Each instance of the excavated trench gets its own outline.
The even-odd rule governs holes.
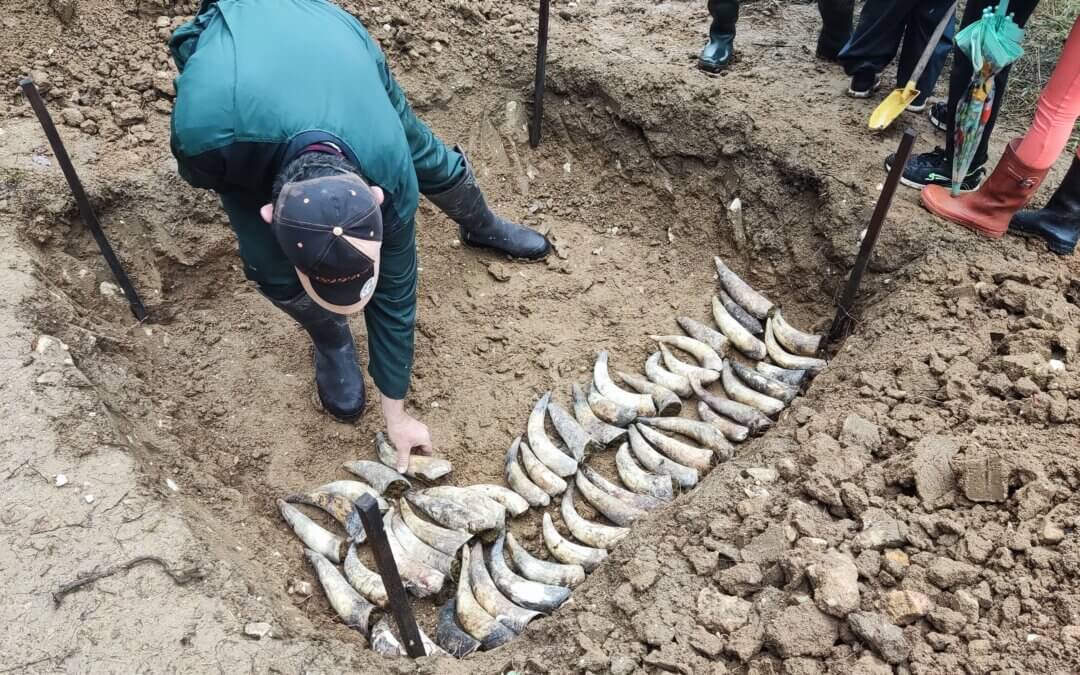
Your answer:
[[[682,314],[708,322],[715,279],[712,258],[715,254],[782,307],[791,322],[821,332],[830,318],[843,256],[829,234],[840,218],[825,178],[776,157],[743,120],[718,125],[705,148],[698,138],[644,129],[606,96],[580,96],[571,82],[556,80],[544,145],[535,154],[523,143],[522,104],[487,105],[467,145],[491,201],[503,212],[549,232],[557,253],[544,265],[519,265],[457,247],[449,221],[426,204],[419,215],[421,277],[412,409],[431,426],[439,451],[455,465],[445,484],[502,483],[505,449],[521,433],[535,399],[548,390],[568,408],[571,383],[587,384],[597,351],[610,351],[612,368],[641,374],[652,334],[679,332],[673,318]],[[375,405],[356,427],[336,424],[311,409],[310,349],[302,332],[273,310],[241,277],[231,236],[212,196],[187,189],[164,164],[113,179],[90,181],[97,207],[154,320],[135,326],[122,299],[108,296],[108,273],[68,202],[59,199],[32,215],[21,235],[32,246],[51,301],[35,305],[37,327],[66,341],[103,402],[149,484],[158,490],[167,478],[180,488],[174,501],[211,556],[236,563],[254,593],[274,598],[280,619],[297,638],[334,632],[353,640],[329,610],[321,594],[302,604],[286,592],[293,579],[314,579],[293,536],[277,514],[276,498],[349,476],[339,467],[347,459],[374,459],[373,435],[382,427]],[[541,553],[540,512],[534,508],[511,524],[512,531],[533,553]],[[433,634],[437,606],[457,585],[449,581],[437,597],[416,602],[420,624]],[[634,527],[658,534],[681,507],[678,501]],[[614,480],[612,451],[590,459],[589,464]],[[674,116],[685,111],[667,110],[670,129],[685,128]],[[547,510],[561,529],[557,499]],[[587,518],[599,517],[579,498],[578,507]],[[754,439],[737,448],[738,454],[754,452]],[[353,324],[364,353],[362,321]],[[736,197],[743,205],[741,214],[727,208]],[[682,414],[697,417],[690,404]]]

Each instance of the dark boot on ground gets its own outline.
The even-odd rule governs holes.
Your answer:
[[[1015,153],[1019,138],[1009,144],[994,170],[977,190],[953,198],[948,188],[930,184],[921,191],[921,201],[925,208],[941,217],[964,226],[988,238],[999,238],[1004,235],[1014,214],[1026,205],[1034,195],[1048,171],[1034,169],[1022,163]]]
[[[1051,251],[1060,255],[1069,255],[1074,252],[1080,235],[1080,157],[1074,156],[1071,166],[1058,188],[1043,209],[1028,211],[1020,211],[1013,216],[1007,230],[1011,233],[1043,240]]]
[[[284,302],[270,298],[272,303],[291,317],[307,331],[313,342],[316,389],[319,401],[326,412],[343,422],[353,422],[362,415],[365,404],[365,383],[359,366],[354,340],[346,317],[329,311],[316,304],[304,291],[297,296]]]
[[[730,63],[734,55],[733,47],[739,8],[739,0],[708,0],[708,7],[711,18],[709,33],[709,40],[703,49],[699,57],[698,66],[703,71],[715,73],[720,71]]]
[[[466,245],[497,250],[519,259],[536,260],[542,259],[549,253],[550,244],[543,235],[527,227],[504,220],[490,210],[477,183],[470,164],[466,158],[465,174],[456,185],[441,193],[424,195],[459,225],[459,235],[462,242]],[[454,147],[464,158],[464,153],[460,147]]]

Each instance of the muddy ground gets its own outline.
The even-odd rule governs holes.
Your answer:
[[[342,477],[341,461],[373,455],[372,437],[382,426],[376,407],[355,427],[332,423],[311,408],[310,350],[305,336],[243,280],[232,236],[213,195],[189,189],[177,176],[168,147],[170,72],[164,41],[194,3],[8,0],[0,10],[0,149],[0,343],[3,362],[0,476],[0,580],[9,591],[0,613],[0,672],[344,672],[424,672],[941,673],[1066,673],[1080,670],[1080,551],[1074,530],[1080,522],[1080,265],[1016,238],[988,242],[929,217],[909,189],[898,194],[864,288],[861,320],[828,369],[768,435],[748,443],[692,492],[643,522],[555,615],[535,623],[513,644],[462,662],[382,660],[336,620],[320,592],[307,599],[289,594],[290,581],[313,579],[273,503],[281,495]],[[760,0],[744,5],[735,66],[718,78],[693,68],[707,18],[702,2],[555,2],[543,144],[532,151],[523,128],[531,89],[535,12],[505,1],[343,3],[379,38],[415,108],[442,138],[464,144],[497,211],[550,232],[559,253],[544,264],[519,265],[457,247],[453,225],[426,202],[419,213],[420,313],[411,406],[432,428],[439,450],[454,462],[453,483],[500,482],[504,452],[539,394],[585,381],[597,350],[608,349],[617,368],[641,371],[651,333],[673,331],[675,315],[708,316],[713,254],[720,254],[806,329],[824,330],[884,177],[880,164],[907,123],[918,131],[921,150],[943,141],[922,118],[906,117],[882,136],[864,131],[871,104],[844,98],[844,74],[811,54],[820,21],[812,5]],[[124,303],[100,290],[109,277],[34,118],[12,83],[30,71],[43,89],[100,217],[155,319],[137,326]],[[176,584],[153,562],[109,577],[57,601],[51,593],[80,575],[148,554],[185,573]],[[514,526],[533,551],[541,550],[535,513]],[[260,641],[244,635],[249,622],[269,622],[273,632]],[[725,205],[738,196],[746,208],[742,226],[729,219]],[[430,628],[432,605],[418,602],[417,611]]]

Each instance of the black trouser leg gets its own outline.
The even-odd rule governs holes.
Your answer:
[[[739,8],[739,0],[708,0],[708,7],[711,17],[709,33],[709,40],[701,52],[698,63],[699,68],[708,72],[718,72],[730,62],[733,56],[733,45]]]
[[[952,8],[952,0],[931,0],[917,3],[908,21],[904,42],[898,61],[897,76],[897,87],[902,88],[910,78],[931,36],[944,16]],[[955,31],[955,20],[951,20],[947,25],[931,56],[924,71],[918,80],[917,87],[921,93],[920,98],[928,97],[936,84],[948,55],[952,48]]]
[[[817,55],[822,58],[835,60],[843,46],[847,43],[851,36],[854,7],[854,0],[818,0],[817,4],[822,21],[822,26],[817,45]]]
[[[734,35],[739,11],[739,0],[708,0],[707,6],[712,19],[710,27],[710,37],[729,34]]]
[[[856,28],[849,41],[841,50],[838,59],[849,76],[869,72],[876,74],[882,72],[897,53],[909,17],[919,0],[867,0],[861,11]]]
[[[955,148],[955,118],[958,105],[965,93],[973,75],[973,68],[969,59],[958,49],[953,49],[954,58],[949,87],[946,141],[947,156],[951,162]],[[995,78],[995,97],[990,116],[971,164],[972,169],[982,166],[986,162],[988,144],[1000,109],[1004,99],[1010,67],[1006,67]],[[1009,12],[1014,15],[1014,20],[1019,27],[1024,27],[1037,6],[1040,0],[1013,0],[1009,6]],[[960,26],[961,30],[980,18],[985,7],[993,7],[997,5],[997,0],[968,0]]]

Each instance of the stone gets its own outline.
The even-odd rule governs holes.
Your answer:
[[[963,540],[967,553],[968,558],[977,563],[984,563],[989,557],[993,549],[993,543],[981,535],[974,531],[968,531],[964,536]]]
[[[882,557],[880,552],[873,550],[863,550],[855,560],[855,563],[860,577],[869,580],[877,576],[881,569]]]
[[[1014,382],[1025,376],[1030,377],[1034,376],[1038,373],[1039,369],[1045,365],[1045,360],[1042,355],[1035,352],[1027,352],[1029,353],[1012,354],[1006,355],[1001,358],[1001,363],[1002,371]]]
[[[908,556],[902,549],[887,549],[883,557],[882,567],[887,573],[896,578],[904,578],[911,563]]]
[[[245,625],[244,630],[245,635],[257,639],[261,639],[271,633],[272,627],[270,623],[262,622],[250,622]]]
[[[869,508],[862,515],[863,530],[855,537],[853,544],[860,550],[891,548],[902,546],[908,541],[901,531],[899,522],[883,510],[878,508]]]
[[[770,467],[752,467],[744,470],[744,473],[749,477],[761,483],[765,483],[765,484],[774,482],[779,478],[779,474],[777,470]]]
[[[979,568],[966,563],[946,558],[937,558],[929,567],[927,577],[929,581],[940,588],[947,590],[957,586],[971,585],[979,580],[980,572]]]
[[[932,631],[925,634],[925,640],[935,652],[943,652],[948,651],[954,647],[959,639],[956,636]]]
[[[818,471],[815,470],[808,473],[805,477],[802,483],[803,491],[809,496],[829,506],[834,506],[839,507],[843,505],[839,491],[830,480]]]
[[[833,550],[824,554],[813,564],[807,568],[807,573],[811,580],[814,590],[814,602],[821,611],[841,619],[859,607],[860,597],[858,586],[858,570],[853,559],[849,555]]]
[[[718,566],[719,554],[714,551],[710,551],[703,547],[693,546],[684,551],[692,566],[696,574],[700,576],[711,576]]]
[[[950,504],[955,487],[955,481],[951,461],[960,450],[960,446],[952,437],[941,435],[931,435],[923,438],[915,445],[913,467],[917,493],[925,507],[932,509]]]
[[[1013,384],[1013,387],[1018,396],[1022,398],[1027,398],[1033,396],[1041,391],[1038,385],[1029,377],[1022,377]]]
[[[122,103],[114,105],[113,112],[114,119],[117,125],[123,128],[146,122],[146,115],[137,105],[130,103]]]
[[[742,559],[747,562],[770,563],[778,561],[783,553],[790,548],[791,540],[785,526],[780,523],[773,523],[763,532],[755,537],[742,549],[741,554]]]
[[[785,608],[770,621],[766,629],[766,642],[783,658],[803,656],[828,656],[839,635],[839,625],[835,619],[822,612],[814,605],[808,603]]]
[[[779,460],[776,464],[777,471],[782,478],[789,481],[798,477],[799,473],[799,468],[793,459],[785,457]]]
[[[847,616],[848,624],[852,631],[868,646],[883,659],[890,664],[899,664],[906,660],[910,652],[910,647],[901,628],[889,622],[887,618],[881,614],[864,612],[853,612]]]
[[[1040,534],[1040,540],[1047,545],[1054,545],[1060,543],[1065,537],[1065,531],[1058,524],[1047,518],[1044,522]]]
[[[898,625],[907,625],[915,622],[928,614],[933,609],[934,604],[930,597],[924,593],[910,590],[887,592],[883,598],[882,607],[891,622]]]
[[[869,506],[869,498],[866,492],[862,488],[855,484],[850,482],[846,482],[840,485],[840,494],[842,503],[852,516],[859,517]]]
[[[691,647],[705,656],[711,659],[715,659],[719,657],[723,650],[725,642],[723,638],[711,633],[701,626],[697,626],[690,637],[690,643]]]
[[[954,601],[954,606],[957,611],[964,615],[968,623],[974,624],[978,623],[980,616],[980,604],[978,598],[972,593],[966,590],[961,589],[956,592],[953,597]]]
[[[153,76],[152,85],[155,90],[166,97],[171,98],[175,98],[175,87],[173,74],[167,71],[156,71]]]
[[[720,630],[727,634],[733,633],[746,624],[749,619],[753,604],[736,596],[723,594],[711,587],[706,587],[697,596],[697,620],[706,628],[713,631]]]
[[[824,477],[830,482],[837,483],[849,480],[863,471],[870,458],[869,452],[859,444],[849,445],[843,445],[827,433],[820,432],[815,434],[803,444],[803,452],[807,455],[814,458],[814,471]]]
[[[124,297],[123,290],[116,284],[106,281],[100,282],[99,291],[100,295],[105,298],[110,300],[122,302]]]
[[[974,502],[1004,502],[1007,498],[1008,477],[1001,455],[995,452],[989,452],[977,455],[965,460],[960,467],[960,487],[966,498]]]
[[[878,426],[858,415],[853,413],[848,415],[844,421],[839,440],[842,445],[862,448],[871,452],[879,450],[882,443],[880,431]]]
[[[961,613],[942,606],[938,606],[931,611],[928,616],[928,620],[937,630],[950,635],[954,635],[960,631],[967,622],[966,617]]]
[[[761,650],[764,640],[764,628],[759,620],[754,619],[731,635],[725,647],[725,652],[745,663]]]
[[[76,107],[72,106],[64,108],[60,113],[60,116],[65,125],[73,127],[80,127],[86,119],[85,115]]]
[[[732,595],[747,595],[759,589],[763,580],[762,569],[757,563],[739,563],[727,569],[720,573],[718,583],[721,589]]]
[[[632,657],[624,655],[619,655],[611,657],[609,669],[612,675],[631,675],[638,667],[638,663],[636,659]]]

